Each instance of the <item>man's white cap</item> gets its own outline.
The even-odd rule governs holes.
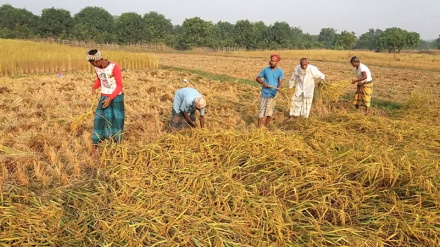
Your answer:
[[[199,109],[205,108],[206,104],[206,100],[203,97],[199,97],[195,99],[194,102],[195,107]]]

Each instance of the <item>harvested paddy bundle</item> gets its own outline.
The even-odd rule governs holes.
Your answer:
[[[423,89],[417,89],[412,91],[409,98],[407,100],[404,105],[406,109],[416,109],[431,108],[432,106],[436,107],[436,99],[438,96],[433,93],[432,90],[425,88],[421,88]]]
[[[7,146],[1,145],[0,143],[0,153],[4,153],[2,154],[6,156],[19,157],[34,156],[35,154],[31,152],[26,152],[14,149]]]
[[[89,110],[73,120],[70,124],[70,130],[73,132],[77,131],[78,127],[82,124],[83,121],[93,115],[99,102],[100,96],[100,94],[97,94],[93,99],[90,107]]]
[[[104,145],[100,162],[102,167],[95,177],[73,187],[55,189],[41,196],[16,187],[3,195],[0,239],[7,245],[27,245],[50,244],[60,246],[100,245],[131,246],[304,246],[311,244],[323,246],[393,246],[412,245],[435,246],[440,242],[440,233],[436,230],[440,216],[438,209],[438,166],[429,161],[433,154],[422,155],[414,142],[409,150],[375,148],[381,141],[366,137],[363,147],[355,147],[356,140],[349,137],[353,134],[365,136],[372,133],[361,134],[354,129],[343,128],[336,122],[317,127],[316,122],[310,124],[314,129],[304,130],[300,136],[294,132],[270,131],[259,129],[248,131],[224,131],[214,132],[204,129],[195,129],[164,136],[154,142],[141,146]],[[393,122],[385,120],[379,123],[370,120],[371,130],[382,127],[379,132],[384,133]],[[419,163],[410,158],[418,154]],[[404,150],[406,159],[400,156]]]
[[[275,98],[278,102],[282,102],[277,105],[280,106],[281,104],[281,110],[282,108],[284,113],[288,113],[290,109],[290,98],[294,93],[295,92],[294,89],[284,88],[283,88],[279,90],[276,87],[269,85],[272,89],[273,88],[277,89],[278,92]],[[271,107],[273,107],[273,104],[276,104],[273,101]],[[278,96],[279,95],[281,96]]]
[[[43,115],[34,125],[21,120],[17,112],[24,116],[29,116],[4,104],[2,110],[10,109],[1,121],[4,130],[0,144],[15,149],[11,150],[0,146],[0,175],[3,191],[0,200],[0,243],[7,246],[268,246],[439,246],[439,189],[440,131],[433,121],[439,117],[438,103],[404,109],[392,117],[377,115],[371,116],[334,110],[331,117],[325,118],[316,117],[278,124],[270,131],[253,127],[259,91],[256,87],[232,84],[198,83],[198,87],[208,94],[208,102],[213,102],[208,109],[206,129],[192,129],[171,135],[160,131],[162,122],[167,123],[171,106],[171,93],[181,87],[181,83],[170,84],[168,78],[146,77],[155,83],[142,83],[146,76],[131,74],[127,84],[127,92],[134,100],[126,106],[131,115],[127,122],[127,139],[120,145],[104,142],[101,147],[102,156],[92,159],[89,155],[90,132],[84,131],[79,137],[66,140],[58,136],[71,136],[67,128],[60,128],[59,123],[72,117],[62,104],[50,104],[46,109],[55,109],[52,115]],[[91,100],[83,94],[72,108],[87,111]],[[27,103],[30,96],[13,105],[37,106],[39,102]],[[17,150],[35,152],[33,156],[1,155],[18,153]],[[155,97],[147,97],[152,84]],[[28,85],[44,89],[40,82]],[[28,126],[42,127],[29,132]],[[164,99],[160,105],[155,103],[162,95]],[[89,91],[85,83],[81,83],[84,92]],[[19,176],[24,174],[28,177],[28,183]],[[67,100],[71,98],[69,91],[63,97]],[[290,98],[288,89],[281,89]],[[15,83],[19,89],[24,84]],[[284,100],[281,93],[277,97]]]
[[[319,82],[318,82],[316,86],[315,95],[315,100],[319,102],[329,103],[332,102],[336,102],[339,100],[340,96],[344,94],[346,92],[347,88],[347,87],[352,83],[347,80],[337,81],[334,82],[323,80]]]

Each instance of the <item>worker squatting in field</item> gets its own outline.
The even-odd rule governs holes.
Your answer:
[[[196,111],[199,110],[200,112],[200,127],[203,128],[205,124],[205,120],[204,120],[206,101],[202,96],[196,89],[188,87],[180,89],[176,91],[173,99],[172,116],[170,122],[170,127],[172,131],[176,131],[182,129],[191,128],[189,127],[195,128],[197,127],[196,116]]]

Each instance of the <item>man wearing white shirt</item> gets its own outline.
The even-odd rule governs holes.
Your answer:
[[[351,58],[350,62],[353,67],[355,74],[357,78],[352,79],[352,84],[357,83],[357,87],[353,101],[353,103],[358,110],[360,106],[365,106],[365,114],[369,114],[370,107],[371,103],[371,99],[373,92],[373,80],[371,72],[367,66],[360,62],[359,57],[355,56]]]
[[[302,116],[308,119],[310,112],[314,94],[315,83],[315,79],[325,80],[325,76],[316,66],[310,65],[307,58],[300,58],[300,65],[296,66],[293,72],[289,82],[289,88],[293,88],[295,85],[295,92],[291,99],[291,106],[289,115],[289,119],[294,119],[292,118]]]

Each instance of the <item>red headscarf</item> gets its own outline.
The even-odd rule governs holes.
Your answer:
[[[281,59],[280,55],[276,53],[275,53],[271,55],[270,58],[271,59],[273,57],[277,57],[279,62]]]

